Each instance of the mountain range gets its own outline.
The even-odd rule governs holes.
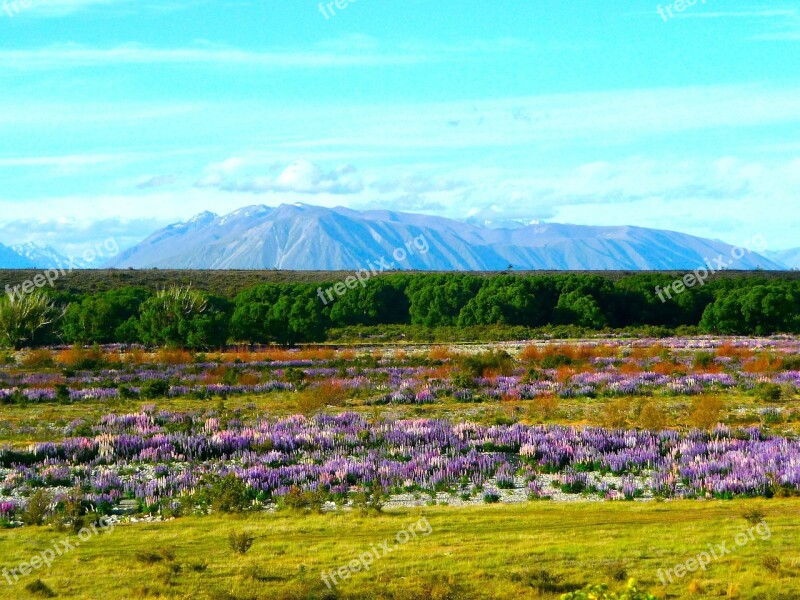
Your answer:
[[[187,221],[167,226],[111,259],[104,268],[348,270],[377,266],[382,258],[395,269],[476,271],[515,270],[691,270],[719,257],[729,263],[731,269],[780,269],[800,267],[800,249],[766,255],[747,253],[736,261],[735,248],[727,243],[670,231],[627,226],[605,227],[532,222],[493,224],[458,221],[441,217],[379,210],[358,211],[345,208],[326,208],[294,203],[273,208],[262,205],[247,207],[223,216],[204,211]],[[0,268],[48,268],[68,260],[52,248],[29,244],[9,248],[0,244]]]
[[[18,245],[8,246],[0,245],[0,268],[7,269],[39,269],[62,268],[69,269],[71,264],[78,268],[93,268],[100,265],[86,263],[84,260],[75,258],[71,259],[48,245],[43,246],[33,243],[27,243]]]

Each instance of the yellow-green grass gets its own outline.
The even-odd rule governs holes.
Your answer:
[[[773,599],[800,598],[800,522],[798,518],[799,500],[778,501],[611,503],[488,505],[470,508],[432,507],[371,516],[348,513],[301,515],[293,512],[183,518],[164,523],[120,525],[108,533],[98,534],[36,573],[24,577],[13,587],[0,578],[0,598],[31,598],[24,586],[39,578],[62,599],[192,598],[326,598],[320,572],[335,570],[389,539],[393,547],[395,534],[425,516],[432,532],[415,538],[339,584],[337,592],[341,598],[556,598],[564,591],[592,582],[607,582],[614,588],[623,586],[617,579],[632,576],[659,598],[693,598],[726,597]],[[0,567],[13,568],[71,534],[43,527],[0,531]],[[658,569],[671,569],[707,550],[725,543],[733,552],[664,588],[659,581]],[[770,535],[763,527],[744,546],[735,546],[736,534],[753,527],[740,515],[756,506],[765,512]],[[258,537],[246,555],[238,556],[229,548],[228,535],[232,531],[250,531]],[[174,546],[175,560],[149,562],[141,557]],[[768,557],[778,557],[780,565],[775,573],[765,566]],[[536,588],[550,577],[550,587]]]

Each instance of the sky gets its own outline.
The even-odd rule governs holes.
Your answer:
[[[552,0],[362,0],[319,3],[315,0],[0,0],[0,244],[35,242],[72,253],[112,236],[124,247],[140,241],[156,229],[206,210],[223,214],[247,205],[295,203],[426,213],[482,222],[541,221],[595,225],[632,225],[681,231],[740,245],[761,235],[771,251],[800,246],[800,8],[792,1],[699,0],[687,2]]]

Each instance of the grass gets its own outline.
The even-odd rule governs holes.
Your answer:
[[[800,501],[774,500],[726,502],[608,503],[495,505],[461,509],[425,508],[366,517],[353,513],[310,515],[283,512],[242,517],[220,516],[185,518],[168,522],[117,526],[112,532],[95,536],[45,568],[20,579],[10,594],[5,581],[0,578],[0,598],[27,598],[24,586],[39,579],[61,599],[196,598],[200,599],[313,598],[557,598],[560,593],[594,582],[621,588],[619,569],[661,598],[725,597],[729,590],[737,590],[741,599],[777,600],[800,597],[800,552],[796,544],[800,529],[796,516]],[[771,535],[765,540],[760,535],[707,567],[664,588],[656,571],[671,568],[724,541],[733,548],[735,535],[751,526],[741,515],[756,503],[765,512]],[[332,571],[381,543],[419,520],[423,514],[430,524],[431,534],[418,536],[339,584],[335,595],[322,584],[320,571]],[[67,535],[43,527],[0,531],[0,567],[12,568]],[[236,555],[227,544],[230,533],[245,528],[256,537],[248,555]],[[136,559],[150,554],[162,558],[154,562]],[[775,562],[772,557],[781,557],[778,570],[764,567]]]

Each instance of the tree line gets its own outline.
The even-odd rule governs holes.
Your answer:
[[[63,343],[76,344],[139,343],[151,346],[179,346],[196,349],[217,347],[230,343],[264,343],[291,344],[324,341],[333,328],[411,325],[426,328],[489,326],[521,326],[531,328],[566,325],[597,331],[649,326],[667,328],[696,327],[703,332],[719,334],[765,335],[777,333],[800,333],[800,281],[754,276],[718,279],[696,288],[690,288],[662,302],[655,289],[670,286],[673,277],[659,274],[638,274],[614,280],[598,275],[575,274],[518,276],[505,274],[489,277],[460,273],[440,274],[398,274],[380,276],[353,287],[333,302],[322,302],[320,293],[333,284],[271,283],[247,288],[234,297],[224,297],[189,287],[174,286],[154,292],[130,286],[96,293],[59,292],[46,296],[37,292],[16,301],[7,296],[0,299],[0,346],[15,347]]]

